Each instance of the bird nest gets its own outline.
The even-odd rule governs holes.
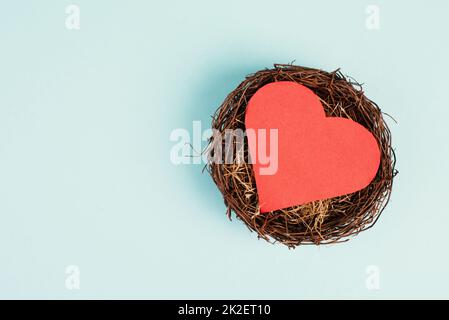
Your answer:
[[[233,130],[238,129],[245,130],[245,113],[248,102],[257,90],[269,83],[280,81],[293,81],[311,89],[319,98],[328,117],[340,117],[352,119],[362,125],[372,133],[377,140],[381,153],[380,165],[375,177],[369,185],[362,190],[349,194],[261,214],[252,164],[247,161],[236,163],[218,163],[209,159],[207,168],[218,188],[223,195],[228,217],[231,218],[233,213],[262,238],[268,241],[276,241],[292,248],[301,244],[325,244],[346,241],[349,237],[369,228],[375,224],[390,199],[393,179],[395,175],[395,156],[391,144],[391,135],[380,108],[363,94],[361,85],[351,78],[345,76],[338,70],[331,72],[297,66],[276,64],[274,68],[260,71],[250,75],[233,91],[228,95],[213,117],[212,127],[216,132],[223,133],[229,129]],[[214,136],[209,141],[210,159],[212,159],[215,144],[224,143],[224,139],[218,139]],[[245,139],[244,150],[244,159],[248,160],[248,144]]]

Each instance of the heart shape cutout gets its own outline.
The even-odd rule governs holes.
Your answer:
[[[259,89],[248,102],[245,118],[250,155],[255,177],[261,212],[267,212],[352,193],[362,189],[369,185],[376,175],[380,162],[380,150],[376,139],[364,126],[350,119],[335,117],[327,117],[319,99],[311,90],[300,84],[288,81],[281,81],[268,84]]]

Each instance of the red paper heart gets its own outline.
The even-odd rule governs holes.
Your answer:
[[[376,174],[380,163],[380,152],[376,139],[368,130],[358,123],[349,119],[336,117],[326,117],[318,97],[309,89],[294,82],[282,81],[265,85],[256,92],[248,103],[245,118],[250,154],[252,160],[261,212],[266,212],[347,194],[360,190],[368,186]],[[270,129],[277,129],[278,137],[277,170],[267,175],[263,168],[274,168],[276,164],[273,156],[269,164],[260,157],[261,153],[269,155],[270,145]],[[257,144],[265,140],[267,144],[266,153]],[[251,130],[255,130],[255,135],[248,134]],[[261,129],[265,129],[266,138],[262,133]],[[275,147],[273,139],[270,147]]]

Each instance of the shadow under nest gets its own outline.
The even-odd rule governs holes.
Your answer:
[[[232,212],[260,237],[268,241],[274,240],[292,248],[301,244],[324,244],[347,241],[349,237],[373,226],[389,201],[395,170],[395,156],[391,144],[391,134],[379,107],[365,96],[359,83],[345,76],[338,70],[331,72],[297,66],[276,64],[273,69],[263,70],[249,76],[233,91],[226,98],[213,117],[212,128],[222,133],[226,130],[245,129],[245,113],[248,101],[257,90],[266,84],[278,81],[292,81],[303,85],[312,90],[319,98],[328,117],[340,117],[352,119],[367,128],[377,140],[381,153],[380,166],[374,179],[366,188],[351,194],[313,202],[267,213],[260,213],[258,198],[252,165],[247,162],[248,156],[247,140],[244,145],[244,163],[222,164],[210,160],[207,165],[207,169],[223,196],[229,218]],[[209,142],[210,159],[213,158],[214,143],[224,143],[223,139],[216,139],[212,137]]]

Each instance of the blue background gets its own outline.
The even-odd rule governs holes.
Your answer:
[[[447,91],[449,46],[447,40],[449,5],[447,1],[322,1],[74,1],[81,8],[81,30],[65,29],[67,1],[0,1],[0,298],[393,298],[449,298],[448,208],[449,150]],[[174,128],[191,130],[193,120],[201,120],[205,130],[210,124],[211,115],[227,95],[250,72],[295,60],[296,64],[331,70],[341,67],[343,72],[365,83],[366,94],[397,120],[397,124],[388,118],[398,158],[398,174],[391,202],[375,227],[344,244],[332,246],[306,246],[292,250],[260,240],[239,221],[228,222],[223,201],[207,173],[201,174],[202,165],[172,165],[169,155],[173,144],[168,137]],[[377,4],[380,9],[380,30],[368,30],[365,25],[367,4]],[[67,290],[65,269],[69,265],[80,266],[80,290]],[[379,267],[380,290],[366,288],[366,267],[372,265]]]

